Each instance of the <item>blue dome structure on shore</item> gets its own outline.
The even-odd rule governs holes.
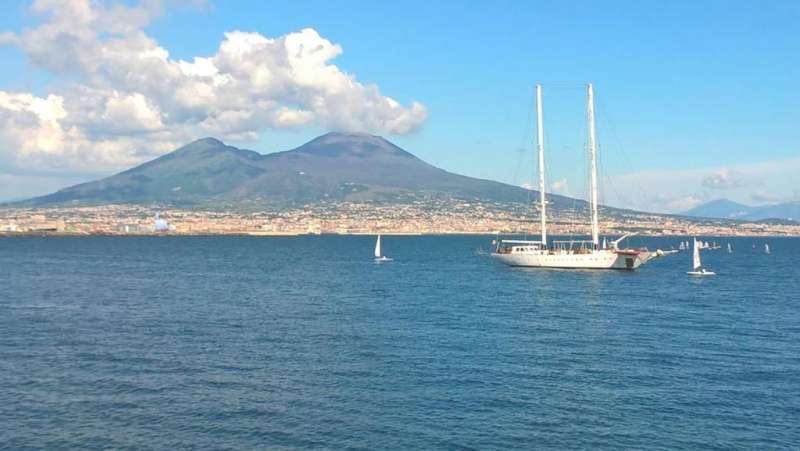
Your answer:
[[[168,232],[169,232],[170,228],[170,227],[169,223],[165,220],[160,218],[158,213],[155,217],[154,227],[154,231],[159,233]]]

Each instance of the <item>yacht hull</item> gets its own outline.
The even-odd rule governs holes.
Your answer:
[[[601,250],[583,254],[540,251],[500,253],[496,252],[492,254],[494,258],[510,266],[521,267],[571,269],[602,269],[625,270],[635,270],[644,262],[638,254],[619,253],[608,250]]]

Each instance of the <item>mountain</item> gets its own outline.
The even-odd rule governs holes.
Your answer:
[[[753,212],[748,216],[753,219],[759,220],[764,219],[781,219],[795,221],[795,222],[800,221],[800,201],[796,201],[758,207],[755,207]]]
[[[699,217],[713,218],[736,219],[754,221],[759,221],[771,219],[780,220],[796,221],[800,220],[800,201],[788,202],[771,205],[761,206],[748,206],[725,199],[718,199],[698,206],[684,213],[683,215]]]
[[[229,146],[214,138],[201,139],[146,163],[107,178],[66,188],[52,194],[16,203],[20,206],[91,205],[130,203],[146,204],[157,203],[180,207],[201,206],[216,206],[295,205],[329,200],[390,202],[443,197],[469,200],[476,199],[499,202],[531,202],[538,193],[502,183],[463,176],[434,167],[381,137],[363,134],[328,133],[292,150],[265,155]],[[555,208],[584,206],[585,202],[552,195],[551,202]]]
[[[748,206],[732,201],[725,199],[716,199],[695,207],[683,213],[684,215],[689,216],[712,218],[719,218],[734,219],[741,218],[749,214],[752,208]]]

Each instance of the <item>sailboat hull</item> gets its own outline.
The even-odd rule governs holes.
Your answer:
[[[618,253],[610,250],[599,250],[591,252],[579,254],[567,252],[532,251],[502,253],[496,252],[492,254],[494,258],[510,266],[523,267],[568,269],[594,269],[635,270],[645,261],[637,254]]]

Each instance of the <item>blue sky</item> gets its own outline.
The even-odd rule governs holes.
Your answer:
[[[343,51],[329,62],[365,85],[378,85],[381,94],[408,106],[415,101],[424,105],[427,115],[410,130],[364,128],[387,137],[428,162],[455,172],[517,184],[530,182],[533,169],[533,85],[540,81],[544,86],[549,178],[557,191],[584,197],[583,140],[584,100],[583,83],[594,82],[598,103],[598,130],[602,152],[604,197],[608,203],[658,211],[677,211],[714,198],[727,197],[753,205],[800,198],[789,167],[800,169],[800,133],[797,126],[800,97],[795,84],[800,77],[800,2],[555,2],[306,2],[213,1],[199,7],[172,2],[141,28],[177,61],[215,55],[227,31],[240,30],[275,38],[310,27]],[[38,66],[19,45],[4,45],[0,49],[4,69],[0,74],[0,91],[33,93],[41,97],[87,75]],[[254,136],[234,136],[227,141],[265,153],[294,147],[338,124],[316,119],[300,126],[263,128]],[[73,168],[67,165],[34,175],[43,190],[78,179],[114,172],[112,166]],[[20,2],[0,18],[0,31],[19,33],[42,23],[42,16],[30,13],[29,2]],[[1,198],[12,198],[36,192],[36,186],[19,190],[7,186]],[[24,170],[8,169],[9,177],[20,177]],[[42,176],[54,181],[42,184]]]

